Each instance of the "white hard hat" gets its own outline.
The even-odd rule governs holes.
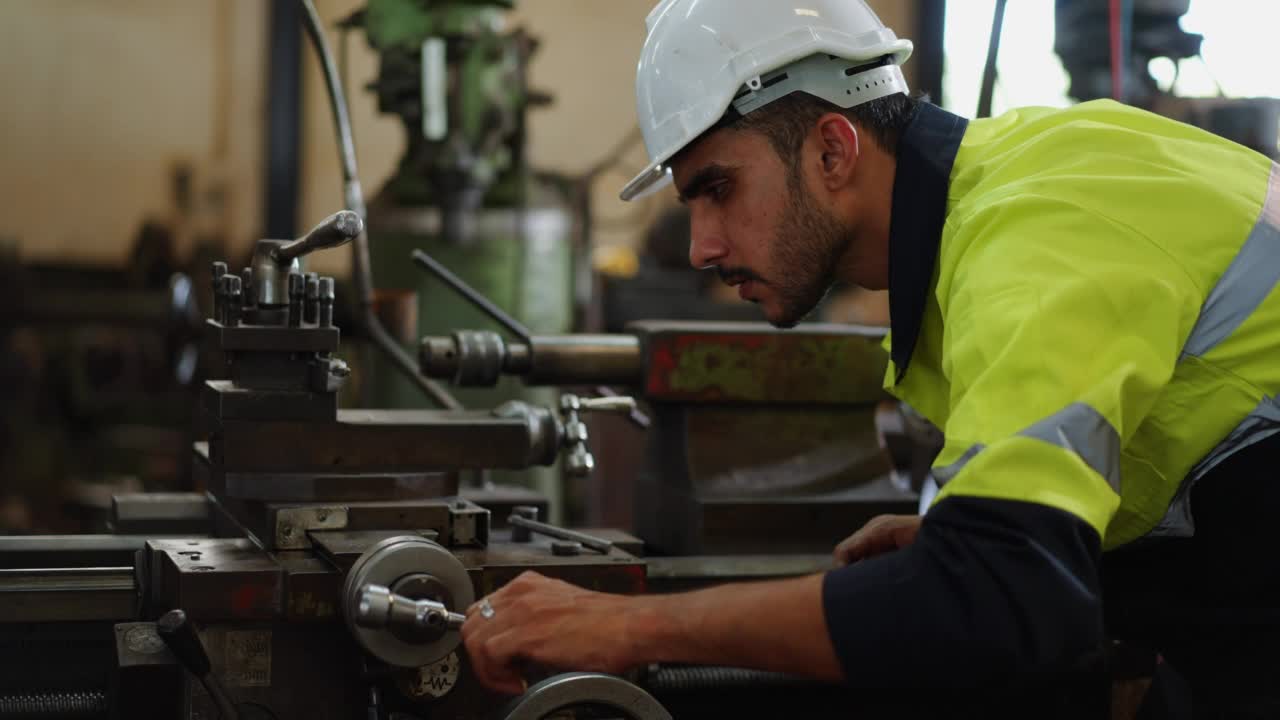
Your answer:
[[[667,161],[722,118],[731,104],[743,115],[795,90],[804,90],[844,108],[908,90],[899,67],[911,54],[912,42],[897,38],[862,0],[661,0],[646,19],[648,33],[638,66],[636,84],[638,118],[651,164],[621,190],[621,199],[629,200],[652,193],[671,182]],[[850,74],[850,71],[891,55],[894,63]]]

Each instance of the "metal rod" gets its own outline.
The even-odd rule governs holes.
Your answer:
[[[987,56],[982,81],[977,117],[982,118],[990,116],[992,111],[994,88],[997,72],[997,62],[1005,13],[1008,0],[996,0]]]
[[[134,568],[130,566],[109,566],[105,567],[0,568],[0,592],[17,592],[75,590],[85,591],[100,590],[135,590]]]
[[[392,361],[393,365],[407,377],[426,395],[442,408],[456,410],[464,407],[445,388],[418,373],[417,363],[387,332],[375,314],[373,303],[373,286],[366,228],[353,241],[352,272],[357,298],[358,316],[369,338]],[[358,176],[353,135],[344,91],[317,11],[312,0],[298,0],[304,12],[304,26],[318,57],[328,91],[329,100],[338,136],[339,151],[344,183],[344,197],[347,208],[367,219],[367,210]]]
[[[456,292],[524,342],[531,343],[530,331],[487,298],[472,288],[464,281],[422,250],[414,250],[411,255],[414,262],[428,272],[434,275]]]
[[[508,523],[513,526],[524,528],[532,532],[562,540],[577,542],[584,546],[606,555],[613,549],[613,543],[598,537],[548,524],[513,514],[508,519]]]

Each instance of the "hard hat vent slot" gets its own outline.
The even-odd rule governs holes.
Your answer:
[[[784,72],[763,82],[761,89],[766,89],[786,80],[790,77],[788,74]]]

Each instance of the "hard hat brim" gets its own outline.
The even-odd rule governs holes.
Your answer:
[[[624,186],[619,196],[622,201],[631,201],[645,198],[673,184],[670,168],[665,165],[665,159],[652,163]]]

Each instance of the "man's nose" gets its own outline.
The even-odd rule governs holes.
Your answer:
[[[698,270],[719,264],[727,257],[729,250],[722,228],[718,222],[694,212],[691,217],[690,242],[689,256],[691,265]]]

